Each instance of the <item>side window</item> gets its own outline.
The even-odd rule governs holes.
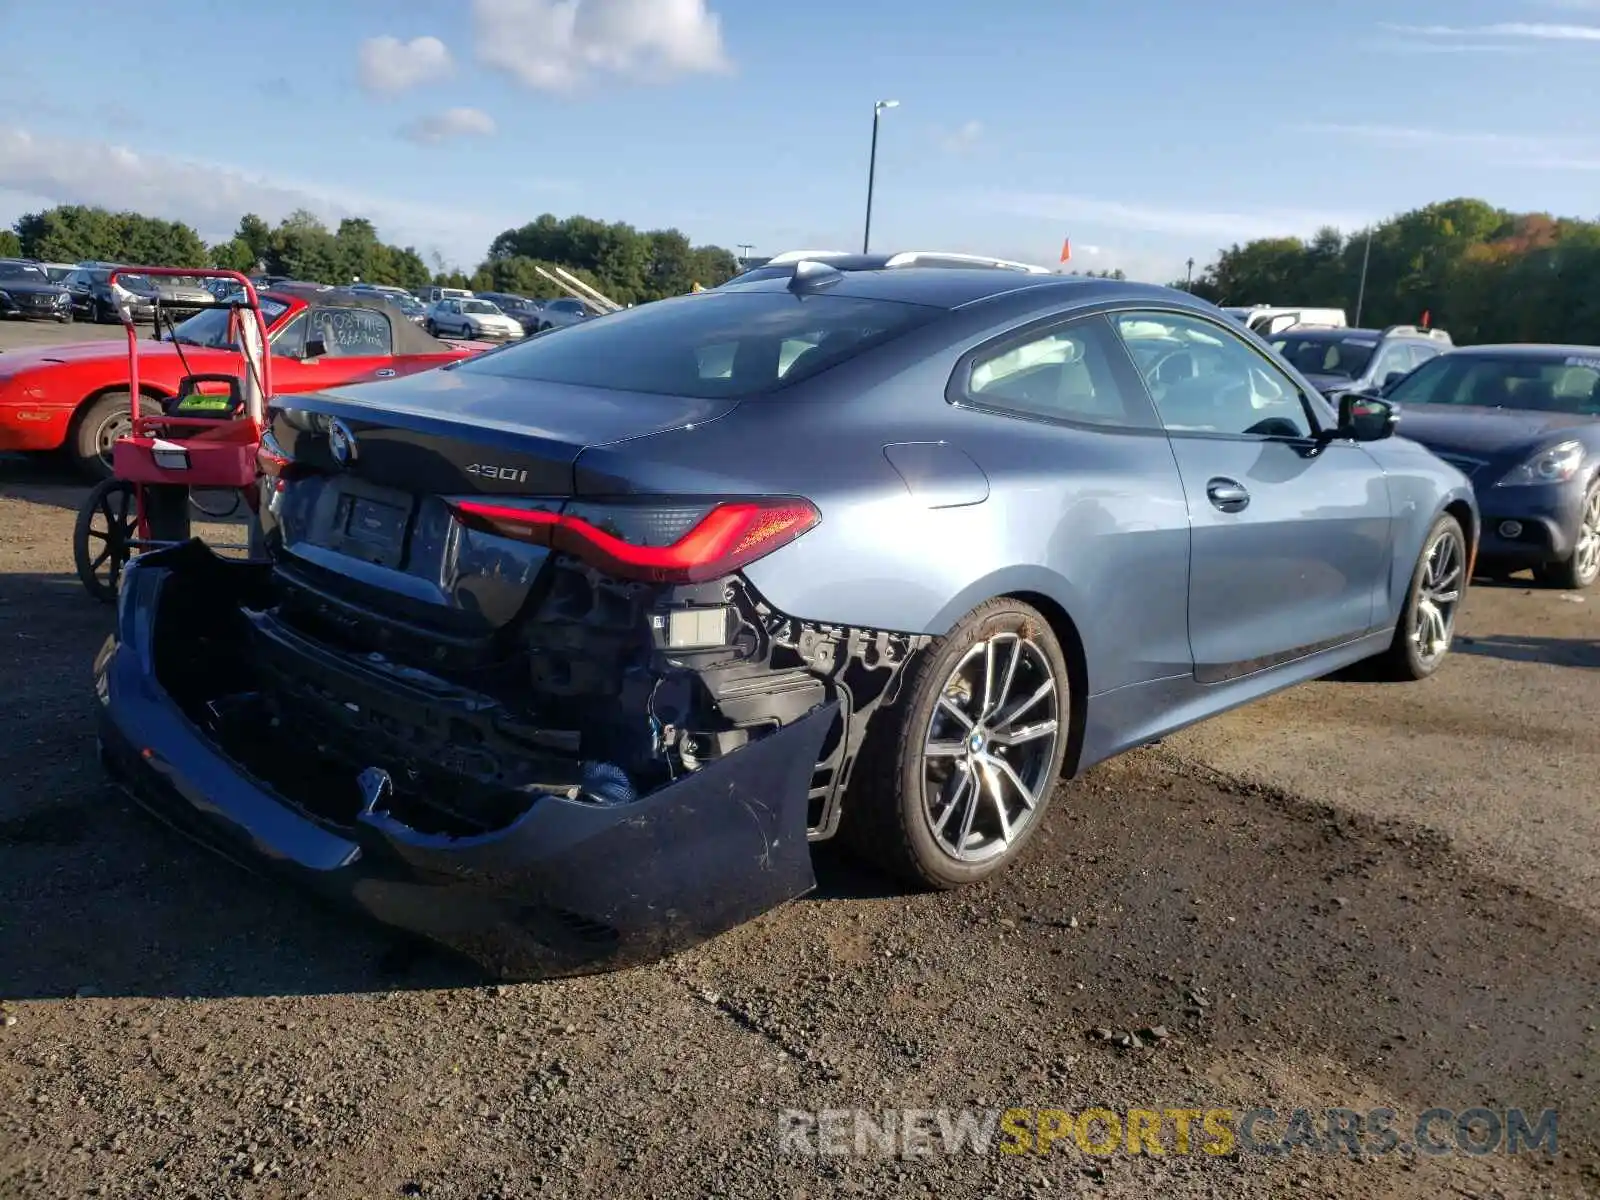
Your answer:
[[[1436,357],[1438,353],[1434,348],[1420,343],[1410,345],[1410,367],[1414,368]]]
[[[1167,312],[1122,312],[1114,315],[1114,323],[1136,364],[1168,432],[1299,438],[1312,437],[1314,427],[1299,388],[1270,361],[1231,331],[1197,316]]]
[[[1393,372],[1409,372],[1413,361],[1410,347],[1404,343],[1395,343],[1386,347],[1380,352],[1371,377],[1376,383],[1383,384]]]
[[[392,331],[387,317],[379,311],[368,308],[315,308],[309,315],[306,335],[307,341],[320,339],[326,344],[326,357],[386,356],[392,353]]]
[[[274,334],[271,341],[272,353],[278,356],[298,358],[303,357],[306,337],[307,317],[302,312]]]
[[[1119,350],[1108,326],[1101,317],[1089,317],[1010,339],[975,352],[958,371],[955,399],[986,408],[1028,416],[1112,426],[1148,428],[1152,423],[1148,407],[1129,378],[1126,387],[1116,365]]]

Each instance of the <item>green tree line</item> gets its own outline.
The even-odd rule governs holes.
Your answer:
[[[1422,207],[1350,234],[1326,227],[1307,240],[1292,238],[1262,239],[1228,248],[1195,280],[1192,291],[1220,304],[1301,304],[1343,308],[1354,324],[1360,294],[1360,324],[1371,327],[1416,323],[1426,314],[1434,327],[1447,330],[1458,344],[1522,341],[1600,344],[1600,221],[1553,217],[1544,213],[1513,213],[1476,199],[1460,198]],[[1367,262],[1364,294],[1360,286],[1364,258]]]
[[[314,282],[349,283],[354,279],[413,288],[433,283],[546,297],[563,294],[568,290],[547,280],[536,267],[560,266],[624,305],[690,292],[696,282],[708,288],[726,280],[738,269],[734,254],[720,246],[695,246],[677,229],[642,232],[623,222],[607,223],[578,215],[560,219],[549,213],[495,237],[482,263],[471,273],[448,269],[437,259],[432,270],[415,249],[383,243],[371,221],[345,217],[333,230],[307,210],[293,212],[275,227],[256,214],[244,214],[232,238],[209,246],[191,226],[133,213],[70,204],[22,216],[11,231],[0,231],[0,252],[56,262],[101,261],[184,267],[212,266],[247,272],[261,271]]]

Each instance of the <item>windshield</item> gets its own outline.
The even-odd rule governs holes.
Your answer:
[[[487,301],[476,300],[464,300],[460,302],[460,311],[466,314],[477,314],[492,315],[499,314],[500,310],[494,304]]]
[[[164,340],[173,340],[182,344],[221,349],[233,349],[235,344],[228,337],[230,309],[215,308],[204,310],[178,325]],[[263,318],[269,329],[287,310],[288,304],[262,296],[259,301]]]
[[[1600,346],[1592,350],[1568,355],[1443,355],[1421,366],[1388,393],[1388,398],[1400,404],[1436,404],[1504,408],[1600,417]]]
[[[502,311],[523,311],[531,308],[529,302],[522,298],[511,296],[497,296],[491,298],[493,303],[497,305]]]
[[[1355,337],[1338,339],[1279,336],[1271,339],[1269,345],[1300,372],[1310,375],[1329,375],[1354,380],[1363,374],[1377,350],[1377,339]]]
[[[30,264],[11,262],[0,262],[0,279],[38,283],[46,283],[50,281],[43,270]]]
[[[748,398],[769,393],[834,366],[941,315],[942,309],[890,301],[822,294],[796,296],[787,292],[710,292],[656,302],[567,328],[559,337],[532,338],[508,350],[464,363],[455,369],[526,380],[699,398]]]
[[[145,295],[153,295],[155,290],[147,277],[141,275],[118,273],[116,277],[116,285],[128,292]],[[104,283],[110,279],[110,272],[106,272],[96,281]]]

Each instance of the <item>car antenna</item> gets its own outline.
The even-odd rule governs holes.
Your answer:
[[[803,295],[819,291],[835,285],[844,278],[844,273],[827,263],[816,260],[805,259],[797,262],[787,288],[792,294]]]

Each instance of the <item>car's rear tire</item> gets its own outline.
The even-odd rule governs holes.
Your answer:
[[[1560,562],[1541,565],[1534,570],[1535,579],[1545,586],[1572,591],[1585,590],[1593,586],[1600,577],[1600,478],[1591,483],[1585,494],[1580,512],[1580,521],[1572,555]]]
[[[96,481],[112,478],[112,446],[116,439],[131,432],[132,428],[130,397],[126,391],[106,392],[78,410],[68,438],[68,451],[77,469],[89,478]]]
[[[1373,661],[1380,677],[1397,681],[1419,681],[1432,675],[1442,663],[1453,643],[1455,621],[1468,586],[1466,540],[1459,521],[1447,514],[1437,518],[1422,546],[1389,648]]]
[[[983,880],[1013,862],[1042,821],[1067,749],[1072,699],[1066,660],[1049,624],[1033,607],[1002,597],[982,604],[945,636],[932,642],[908,666],[896,700],[874,714],[841,814],[840,838],[852,851],[913,885],[948,890]]]

